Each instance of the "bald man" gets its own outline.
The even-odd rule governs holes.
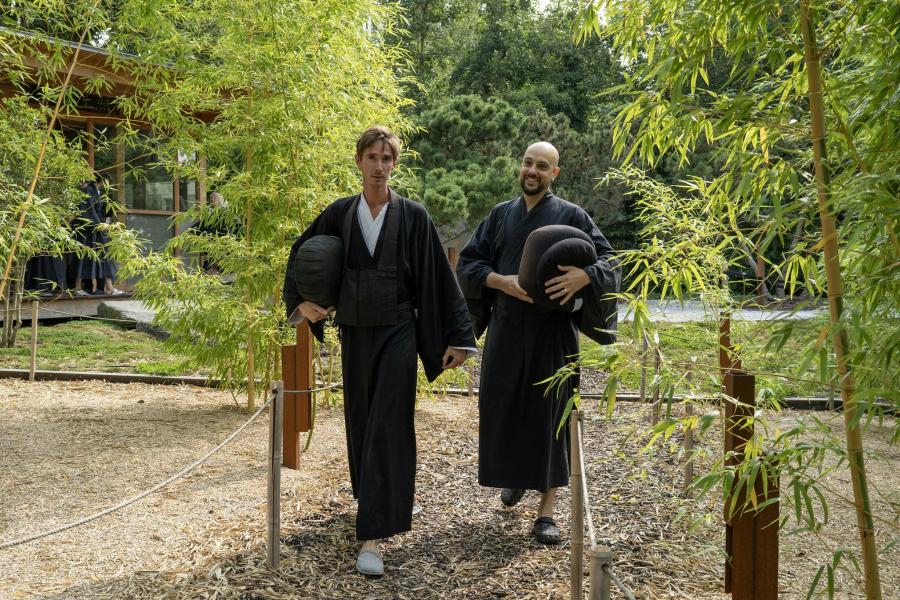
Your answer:
[[[526,489],[541,492],[540,503],[532,531],[537,541],[548,544],[558,543],[562,536],[553,518],[557,487],[569,485],[569,443],[567,426],[556,433],[567,402],[578,385],[577,375],[567,380],[559,390],[548,391],[544,382],[579,351],[577,321],[583,303],[618,290],[619,276],[610,245],[585,210],[554,195],[549,189],[560,172],[558,151],[548,142],[537,142],[526,149],[519,172],[522,195],[496,205],[461,252],[456,272],[463,292],[472,305],[480,305],[482,315],[489,314],[480,324],[476,318],[476,335],[488,327],[480,379],[479,484],[501,488],[501,503],[513,507],[523,496]],[[589,284],[593,292],[575,300],[573,312],[543,308],[535,304],[518,282],[519,265],[526,239],[538,227],[564,224],[588,233],[594,243],[599,261],[583,269],[567,265],[558,265],[560,274],[545,283],[549,298],[564,305]]]

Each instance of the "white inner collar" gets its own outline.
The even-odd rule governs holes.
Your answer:
[[[383,226],[389,202],[385,203],[381,208],[377,216],[372,217],[371,211],[363,193],[361,193],[357,212],[358,220],[365,244],[369,252],[370,256],[374,256],[375,250],[380,233]]]

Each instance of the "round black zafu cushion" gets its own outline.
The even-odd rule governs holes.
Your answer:
[[[535,230],[527,238],[520,263],[518,276],[520,285],[539,306],[570,312],[573,308],[574,299],[582,295],[585,288],[564,305],[560,305],[558,300],[551,300],[545,292],[545,285],[548,280],[563,274],[557,267],[559,265],[583,268],[597,262],[596,249],[589,235],[578,229],[567,225],[548,225]]]
[[[313,302],[324,308],[336,306],[340,289],[343,269],[343,244],[340,238],[327,235],[319,235],[311,238],[300,246],[290,266],[298,292],[303,299]]]

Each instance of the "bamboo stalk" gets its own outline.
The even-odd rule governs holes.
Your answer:
[[[660,414],[660,390],[661,352],[657,344],[654,351],[654,380],[653,399],[651,415],[651,421],[654,425],[658,422]]]
[[[90,23],[82,32],[54,108],[51,118],[41,145],[28,191],[22,208],[4,269],[2,278],[0,282],[7,282],[11,271],[14,258],[24,225],[28,206],[31,203],[39,176],[44,156],[56,121],[60,113],[61,105],[79,57],[81,47],[88,32]],[[0,285],[0,294],[4,294],[5,287]],[[99,0],[94,5],[94,9],[99,4]]]
[[[646,391],[647,369],[647,362],[648,340],[645,332],[642,337],[641,364],[641,373],[639,393],[641,403],[646,402]]]
[[[685,465],[684,484],[684,492],[689,494],[689,489],[694,477],[694,464],[692,456],[694,445],[694,429],[692,423],[688,423],[684,433],[684,444],[685,454],[687,458]],[[693,417],[693,403],[690,399],[686,399],[685,404],[685,416],[689,418]],[[689,365],[686,377],[689,388],[692,382],[692,370]],[[689,394],[693,391],[689,389]]]
[[[331,343],[329,346],[329,352],[328,373],[326,385],[330,386],[334,380],[334,370],[335,358],[337,351],[338,344]],[[333,391],[330,387],[326,392],[326,401],[329,406],[334,406]]]
[[[855,380],[847,358],[849,347],[847,336],[841,325],[843,289],[840,268],[835,220],[830,200],[830,174],[827,167],[826,128],[823,101],[823,90],[819,51],[809,9],[809,0],[801,0],[799,6],[800,27],[802,32],[807,70],[811,129],[811,142],[813,147],[818,205],[824,244],[825,267],[831,323],[834,331],[833,340],[840,381],[848,453],[858,527],[861,539],[866,591],[868,600],[881,600],[882,596],[873,521],[863,454],[862,436],[857,417],[858,404],[855,395]]]
[[[247,296],[248,325],[247,340],[247,369],[248,373],[247,406],[249,412],[254,411],[255,397],[255,374],[252,320],[252,293],[248,285]],[[252,256],[252,237],[251,230],[253,214],[252,194],[247,195],[245,237],[248,255]],[[250,181],[252,181],[253,145],[248,145],[246,152],[246,170]],[[252,114],[253,101],[251,89],[248,94],[248,114]]]

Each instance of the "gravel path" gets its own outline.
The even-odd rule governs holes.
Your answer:
[[[413,530],[384,544],[387,574],[382,579],[367,579],[355,574],[354,506],[347,481],[342,412],[321,408],[311,451],[303,456],[301,471],[283,470],[283,570],[277,575],[265,570],[265,470],[267,414],[195,474],[138,504],[97,522],[0,553],[0,598],[104,599],[213,598],[248,600],[291,598],[481,598],[568,599],[569,546],[541,547],[528,535],[538,499],[532,492],[514,509],[501,508],[496,491],[477,486],[477,405],[466,398],[421,400],[418,415],[418,499],[425,510],[413,521]],[[227,393],[197,388],[87,382],[23,382],[0,380],[0,542],[92,513],[155,484],[208,451],[247,418]],[[689,505],[682,494],[682,460],[666,446],[649,455],[638,455],[643,442],[628,435],[645,420],[642,406],[620,402],[613,421],[596,418],[594,406],[586,407],[587,467],[598,537],[613,550],[617,572],[641,598],[721,599],[723,536],[717,499]],[[782,598],[803,598],[818,565],[830,557],[828,549],[808,535],[782,536],[781,571]],[[884,457],[868,463],[873,480],[887,495],[898,491],[892,474],[900,454],[888,445],[889,426],[874,426],[868,440]],[[852,512],[835,504],[830,522],[819,535],[831,546],[857,548]],[[900,595],[900,565],[896,549],[882,560],[882,579],[886,598]],[[858,577],[841,571],[836,582],[839,598],[862,598]],[[692,530],[674,517],[684,508],[695,516],[709,515],[710,526]],[[568,490],[561,491],[556,519],[565,536],[569,535]],[[715,430],[700,441],[715,456],[722,450]],[[805,413],[788,411],[776,417],[782,429],[798,421]],[[833,486],[850,490],[842,470],[829,477]],[[675,451],[681,442],[677,433],[670,440]],[[839,425],[840,415],[825,416]],[[889,541],[883,530],[879,543]]]

